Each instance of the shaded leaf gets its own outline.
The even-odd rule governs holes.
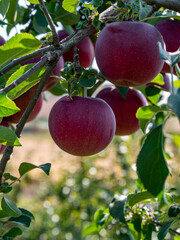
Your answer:
[[[2,14],[2,16],[6,16],[5,15],[8,10],[10,4],[10,0],[1,0],[0,3],[0,14]]]
[[[22,234],[22,230],[21,229],[17,227],[14,227],[10,229],[7,233],[3,235],[3,239],[6,240],[6,239],[9,240],[9,236],[11,238],[13,238]]]
[[[18,208],[21,210],[22,214],[27,216],[34,220],[35,220],[35,218],[33,214],[29,211],[28,210],[23,208]]]
[[[173,222],[172,220],[171,222],[169,222],[162,227],[161,228],[158,234],[158,240],[163,240],[167,234],[171,225]]]
[[[4,197],[3,197],[1,201],[1,206],[4,211],[7,212],[8,215],[13,217],[17,217],[21,216],[22,212],[20,210],[16,205],[15,203],[11,201]]]
[[[169,106],[172,110],[177,116],[180,121],[180,106],[179,108],[180,104],[180,87],[177,92],[177,94],[171,94],[168,99],[168,104]]]
[[[37,166],[33,164],[25,162],[21,163],[21,164],[19,168],[19,172],[21,177],[26,173],[32,170],[33,169],[37,168],[42,169],[48,176],[49,174],[51,165],[52,164],[48,163],[41,165]]]
[[[128,91],[129,88],[128,87],[124,87],[118,86],[116,85],[117,90],[120,92],[124,99],[126,99],[126,95]]]
[[[128,202],[131,207],[140,202],[144,200],[154,198],[154,196],[150,193],[146,191],[147,192],[140,192],[136,194],[131,195]]]
[[[10,217],[12,218],[8,219],[8,222],[15,223],[19,224],[26,227],[29,227],[31,222],[31,218],[26,215],[22,215],[19,217]]]
[[[109,206],[109,210],[112,217],[119,220],[120,222],[125,223],[126,223],[125,216],[124,217],[125,213],[125,209],[127,201],[127,196],[122,195],[118,194],[116,194],[113,198],[113,199],[110,204]]]
[[[104,210],[98,209],[95,214],[94,217],[94,221],[96,225],[96,230],[100,231],[101,229],[105,227],[108,222],[110,216],[109,211],[108,209]]]
[[[159,87],[155,86],[151,85],[152,86],[147,86],[145,90],[145,93],[148,98],[151,102],[152,103],[156,105],[158,102],[160,96],[160,92],[163,90]]]
[[[0,144],[2,144],[6,146],[21,146],[21,145],[15,133],[10,129],[6,127],[0,126]]]

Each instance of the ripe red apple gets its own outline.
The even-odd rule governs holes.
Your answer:
[[[6,120],[12,123],[18,123],[20,119],[28,105],[33,95],[34,91],[34,86],[33,88],[26,92],[16,99],[14,101],[16,104],[21,110],[18,112],[12,115],[5,118]],[[41,94],[34,108],[29,117],[27,122],[28,122],[32,120],[37,116],[41,109],[43,101],[43,97],[42,94]]]
[[[89,67],[92,62],[92,61],[94,57],[94,47],[92,42],[89,37],[87,37],[82,40],[82,41],[77,44],[77,48],[79,49],[79,60],[80,66],[84,67],[85,68]],[[73,52],[74,51],[70,50],[69,51],[63,54],[64,60],[66,62],[73,62]],[[62,30],[58,32],[59,40],[60,41],[70,35],[64,30]]]
[[[52,74],[56,76],[58,76],[56,77],[50,77],[48,81],[45,86],[44,85],[43,91],[46,91],[50,89],[57,84],[59,80],[57,77],[61,77],[60,76],[60,71],[64,66],[64,59],[62,55],[57,63],[56,67],[53,69]],[[40,57],[37,57],[33,59],[28,60],[21,64],[22,66],[28,64],[33,63],[37,63],[39,60],[40,62],[40,60],[42,56],[38,56]]]
[[[0,124],[1,126],[8,127],[9,129],[9,124],[3,119]],[[6,147],[5,145],[0,144],[0,154],[3,153]]]
[[[168,74],[162,73],[163,78],[164,82],[164,83],[165,84],[161,85],[155,83],[149,82],[151,83],[146,84],[146,86],[154,85],[159,87],[166,91],[170,92],[171,88],[171,84],[170,77],[169,78]]]
[[[166,46],[166,50],[169,52],[173,52],[177,51],[180,46],[180,22],[179,20],[165,19],[160,21],[159,21],[155,26],[161,34],[162,35]],[[166,63],[164,63],[163,68],[161,71],[165,73],[170,73],[170,68],[168,64]],[[180,63],[178,63],[179,65],[180,67]]]
[[[102,90],[98,93],[96,97],[102,99],[107,102],[112,109],[114,113],[116,120],[116,130],[115,135],[119,135],[121,136],[125,135],[129,135],[133,133],[139,129],[139,125],[138,120],[136,117],[136,113],[139,107],[141,107],[147,105],[147,101],[144,95],[139,91],[135,89],[130,89],[129,87],[126,97],[126,99],[124,99],[120,92],[114,87],[109,87]]]
[[[116,85],[123,86],[140,86],[145,84],[149,82],[156,77],[161,70],[163,65],[163,62],[160,57],[158,45],[157,43],[161,42],[162,46],[164,46],[164,42],[162,37],[155,27],[147,23],[137,22],[115,22],[106,25],[99,35],[96,42],[95,53],[97,64],[100,70],[106,79],[110,81]]]
[[[64,151],[73,155],[80,156],[87,156],[95,154],[99,152],[105,148],[111,141],[114,135],[115,131],[115,117],[112,110],[107,103],[100,99],[88,97],[73,96],[72,101],[68,96],[64,96],[57,101],[51,110],[49,117],[49,127],[50,133],[53,139],[58,146]]]
[[[0,46],[4,45],[5,44],[5,40],[1,35],[0,37]]]

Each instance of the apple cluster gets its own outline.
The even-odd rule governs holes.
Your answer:
[[[139,124],[136,115],[138,108],[148,104],[144,95],[134,87],[145,85],[152,85],[151,81],[162,71],[164,82],[164,86],[156,85],[167,91],[170,91],[170,80],[166,73],[170,72],[168,65],[161,60],[158,46],[158,42],[169,51],[175,51],[180,45],[180,35],[176,34],[180,28],[180,21],[168,19],[159,22],[154,26],[147,23],[126,21],[124,22],[114,22],[106,25],[100,33],[96,40],[95,49],[93,44],[89,37],[82,40],[77,46],[79,50],[79,62],[81,67],[88,68],[95,57],[99,69],[106,79],[114,85],[121,86],[130,87],[127,92],[126,97],[123,97],[119,90],[114,86],[103,89],[94,97],[71,96],[63,96],[55,103],[51,110],[49,117],[49,131],[55,143],[63,150],[73,155],[82,156],[86,156],[95,154],[106,148],[111,141],[114,135],[122,136],[131,134],[135,132],[139,129]],[[22,110],[17,113],[4,119],[2,123],[9,127],[4,122],[17,123],[20,119],[34,93],[35,86],[15,100],[16,105]],[[53,71],[53,75],[49,79],[43,90],[46,91],[50,89],[59,81],[60,71],[64,66],[64,62],[73,62],[73,51],[69,49],[59,60]],[[39,112],[42,106],[42,93],[27,121],[33,120]],[[59,42],[69,35],[64,29],[58,32]],[[22,65],[39,62],[41,56],[24,62]],[[0,38],[0,45],[5,44],[3,38]]]

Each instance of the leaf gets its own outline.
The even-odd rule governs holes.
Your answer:
[[[21,210],[22,214],[27,216],[34,220],[35,220],[35,218],[33,214],[29,211],[28,210],[23,208],[18,208]]]
[[[40,8],[38,8],[36,13],[33,17],[33,26],[36,32],[37,31],[39,33],[46,33],[47,31],[48,22],[47,21],[43,13]]]
[[[83,75],[81,75],[79,82],[80,86],[83,87],[90,87],[94,86],[94,85],[96,82],[96,78],[94,77],[89,77],[88,79],[83,77]]]
[[[165,160],[163,153],[163,124],[160,124],[160,125],[152,129],[147,136],[140,152],[137,159],[137,172],[140,179],[144,186],[152,195],[157,196],[163,189],[165,181],[169,173]]]
[[[155,86],[151,85],[152,86],[147,86],[145,90],[145,93],[148,98],[151,102],[152,103],[156,105],[158,102],[160,96],[160,92],[163,90],[159,87]]]
[[[157,75],[150,83],[155,83],[160,85],[164,85],[164,80],[162,79],[164,79],[161,73]]]
[[[10,0],[10,4],[8,10],[6,14],[6,17],[8,21],[8,23],[13,24],[14,24],[18,15],[17,12],[17,6],[18,6],[17,4],[18,0]]]
[[[105,227],[108,222],[110,216],[109,211],[108,209],[104,210],[98,209],[95,213],[94,217],[94,221],[96,225],[96,231],[99,231]]]
[[[91,224],[84,228],[82,232],[82,236],[84,236],[95,233],[96,231],[97,233],[97,228],[95,223],[91,223]]]
[[[13,223],[19,224],[25,227],[29,227],[31,222],[31,218],[25,215],[22,215],[18,217],[10,217],[12,218],[8,219],[8,222]]]
[[[180,146],[180,135],[176,134],[174,134],[173,139],[175,143],[179,148]]]
[[[163,240],[167,234],[171,225],[173,222],[172,220],[171,222],[169,222],[163,226],[160,230],[158,234],[158,240]]]
[[[180,104],[180,87],[177,92],[177,94],[171,94],[168,99],[168,104],[169,106],[176,115],[180,121],[180,106],[179,108]]]
[[[130,197],[128,202],[131,207],[140,202],[144,200],[150,199],[155,197],[150,193],[146,191],[144,192],[140,192],[136,194],[134,194],[131,196]]]
[[[20,110],[12,100],[8,98],[6,94],[4,93],[0,93],[0,117],[6,117],[15,113],[19,111],[20,111]]]
[[[10,238],[14,237],[13,238],[22,234],[22,230],[21,229],[17,227],[14,227],[10,229],[7,233],[3,235],[3,239],[6,240],[6,239],[9,240],[9,236]]]
[[[31,88],[38,83],[41,79],[45,71],[46,67],[43,67],[36,72],[27,79],[10,91],[7,93],[8,97],[12,99],[12,100],[17,98]],[[7,82],[6,86],[10,85],[13,82],[31,68],[34,64],[28,64],[23,66],[19,69],[13,74],[11,76]]]
[[[0,144],[7,146],[21,146],[21,145],[15,133],[10,129],[6,127],[0,126]]]
[[[140,4],[139,17],[140,21],[141,20],[145,18],[146,18],[146,17],[151,10],[152,10],[152,6],[146,5],[144,8],[143,6],[141,1],[140,0]]]
[[[13,217],[17,217],[21,216],[22,212],[20,210],[16,205],[15,203],[11,201],[4,197],[3,197],[1,201],[1,206],[4,211],[7,212],[8,215]]]
[[[58,82],[54,87],[49,90],[49,93],[50,91],[53,95],[57,96],[60,96],[65,93],[67,93],[67,90],[61,86],[62,85]]]
[[[124,99],[126,99],[126,95],[128,91],[129,88],[128,87],[124,87],[118,86],[116,85],[117,90],[120,92]]]
[[[79,0],[64,0],[62,6],[65,10],[72,13],[76,13],[76,9],[77,5],[79,2]]]
[[[0,62],[0,67],[7,64],[7,63],[16,58],[30,53],[40,48],[42,44],[41,43],[41,42],[32,35],[28,33],[20,33],[22,34],[17,34],[13,37],[8,40],[4,45],[0,47],[0,57],[1,55]]]
[[[10,0],[1,0],[0,3],[0,15],[1,13],[3,17],[4,17],[9,8],[10,2]]]
[[[33,164],[25,162],[21,163],[21,164],[19,168],[19,172],[21,177],[26,173],[32,170],[33,169],[38,168],[42,170],[48,175],[49,175],[49,173],[51,165],[52,164],[48,163],[41,165],[37,166]]]
[[[33,4],[39,4],[39,1],[37,0],[26,0]]]
[[[13,181],[20,180],[18,178],[13,176],[9,173],[4,173],[3,176],[5,180],[9,180]]]
[[[122,195],[118,194],[116,194],[111,202],[109,206],[109,210],[112,217],[119,220],[120,222],[125,223],[126,223],[125,216],[124,217],[125,211],[125,209],[127,201],[127,196]]]

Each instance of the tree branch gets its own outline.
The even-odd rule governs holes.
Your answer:
[[[54,45],[56,49],[60,48],[59,40],[58,35],[56,31],[55,24],[54,24],[50,15],[43,1],[44,0],[39,0],[40,5],[42,10],[44,14],[51,29],[53,41],[53,45]]]
[[[147,4],[151,5],[155,5],[154,4],[158,7],[160,8],[161,7],[167,8],[168,9],[173,10],[177,12],[180,12],[180,1],[178,0],[144,0]]]
[[[51,58],[48,65],[46,70],[40,82],[37,86],[33,95],[27,107],[20,120],[16,126],[15,134],[16,134],[19,139],[24,127],[26,122],[34,108],[39,97],[42,91],[50,76],[52,71],[56,65],[59,58],[58,54],[56,53],[52,53]],[[7,146],[5,150],[2,158],[0,162],[0,186],[2,183],[2,177],[6,167],[8,161],[13,151],[14,146]]]

